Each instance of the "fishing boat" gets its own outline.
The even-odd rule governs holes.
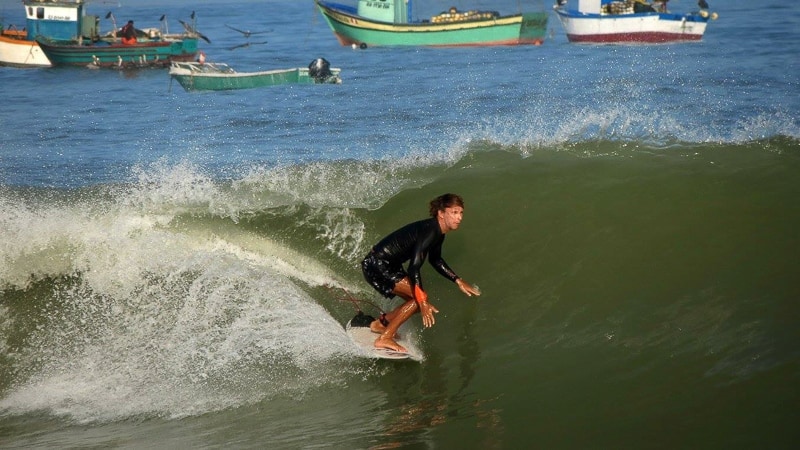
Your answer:
[[[437,15],[418,21],[412,20],[412,0],[359,0],[356,7],[323,0],[314,0],[341,45],[365,48],[369,46],[466,46],[539,45],[543,43],[546,31],[547,17],[546,12],[529,12],[510,15],[502,15],[495,11],[481,11],[475,10],[461,11],[454,7]]]
[[[238,72],[225,63],[199,62],[172,62],[170,68],[169,75],[174,79],[187,91],[214,91],[243,89],[290,84],[341,84],[340,68],[330,68],[329,63],[322,58],[317,58],[308,67],[252,72]]]
[[[136,29],[137,43],[124,45],[118,34],[115,19],[110,12],[106,17],[114,22],[113,31],[101,36],[99,32],[100,17],[86,14],[85,0],[23,0],[26,17],[25,31],[5,30],[0,34],[0,65],[23,67],[38,67],[63,64],[82,65],[93,67],[111,66],[117,67],[166,66],[173,60],[193,60],[196,54],[198,38],[208,39],[192,27],[182,22],[186,31],[183,35],[169,34],[158,28]]]
[[[81,34],[81,29],[85,15],[85,0],[23,0],[23,6],[26,18],[25,27],[21,30],[11,28],[3,30],[0,34],[0,65],[19,67],[47,67],[52,64],[34,39],[41,35],[51,37],[55,39],[68,39]]]
[[[172,61],[191,61],[196,57],[198,39],[194,37],[165,38],[157,37],[150,39],[139,39],[135,44],[125,44],[118,40],[101,39],[96,41],[70,40],[57,40],[45,37],[39,36],[37,42],[53,65],[70,65],[100,67],[132,68],[139,67],[167,67]]]
[[[113,30],[103,35],[99,34],[99,18],[92,21],[84,21],[79,34],[75,37],[68,39],[58,39],[40,35],[35,39],[53,65],[69,65],[86,66],[92,68],[105,67],[128,68],[151,67],[167,67],[173,61],[192,61],[198,52],[198,41],[200,37],[210,43],[208,38],[196,31],[195,26],[180,21],[186,31],[182,34],[170,34],[159,28],[138,29],[134,27],[134,23],[131,19],[124,28],[118,29],[112,13],[108,13],[106,18],[110,18],[113,24]]]
[[[660,43],[690,41],[698,41],[702,39],[708,22],[717,18],[717,13],[708,13],[706,0],[699,0],[700,10],[682,14],[667,11],[668,0],[658,0],[648,3],[644,0],[559,0],[554,9],[565,29],[568,41],[578,43]]]
[[[6,29],[0,30],[0,65],[14,67],[48,67],[52,65],[49,60],[36,42],[27,39],[27,34],[26,30]]]

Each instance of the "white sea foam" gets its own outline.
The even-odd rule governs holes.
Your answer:
[[[48,282],[52,290],[51,298],[36,306],[39,323],[12,359],[21,376],[0,402],[0,408],[14,413],[43,410],[81,421],[104,421],[141,415],[177,417],[255,402],[278,393],[301,392],[320,383],[337,383],[336,355],[356,353],[339,323],[303,290],[302,286],[343,285],[336,275],[324,265],[273,240],[235,227],[207,228],[200,222],[180,222],[181,214],[202,212],[231,221],[214,202],[225,195],[218,187],[185,165],[141,174],[140,183],[111,200],[84,199],[68,204],[37,206],[3,197],[1,278],[6,289],[27,289],[31,282]],[[333,241],[360,239],[358,220],[337,229],[335,216],[319,232]]]

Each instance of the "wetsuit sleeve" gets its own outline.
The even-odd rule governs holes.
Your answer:
[[[415,246],[414,251],[409,263],[408,270],[411,291],[415,292],[413,287],[418,286],[422,289],[421,268],[425,260],[428,249],[434,242],[436,238],[436,233],[430,232],[420,237]]]
[[[442,245],[444,241],[444,235],[439,242],[430,249],[429,258],[429,262],[434,268],[440,274],[451,281],[455,282],[458,277],[452,269],[448,265],[441,255]]]

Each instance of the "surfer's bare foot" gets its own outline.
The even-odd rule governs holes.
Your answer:
[[[407,349],[400,345],[393,339],[382,335],[376,339],[374,345],[376,348],[380,348],[392,350],[398,352],[407,353]]]

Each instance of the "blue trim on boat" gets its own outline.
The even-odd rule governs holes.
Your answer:
[[[320,0],[319,3],[324,5],[332,9],[334,9],[347,14],[353,15],[357,15],[358,10],[354,6],[337,3],[324,1]]]

